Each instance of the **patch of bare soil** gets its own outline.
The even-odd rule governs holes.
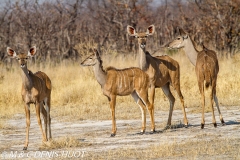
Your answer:
[[[199,143],[202,141],[211,144],[211,141],[217,141],[226,140],[226,146],[217,146],[215,148],[222,147],[224,151],[224,147],[234,146],[234,148],[240,148],[240,106],[233,106],[231,107],[221,107],[222,115],[227,125],[222,126],[219,119],[217,111],[215,109],[215,113],[218,127],[215,129],[212,123],[212,112],[205,113],[205,120],[206,124],[204,129],[200,129],[201,117],[201,113],[187,113],[189,124],[188,128],[185,128],[182,124],[183,115],[181,110],[174,110],[172,120],[173,127],[165,131],[163,129],[168,117],[168,112],[158,111],[155,112],[155,121],[157,133],[153,134],[150,134],[150,125],[149,116],[147,116],[147,132],[143,135],[138,134],[141,129],[141,119],[136,120],[123,120],[117,119],[117,135],[114,137],[110,137],[111,131],[111,120],[97,121],[88,120],[68,122],[64,121],[69,117],[52,117],[52,131],[53,141],[50,143],[42,144],[40,129],[34,113],[31,116],[30,137],[28,150],[23,152],[22,151],[25,140],[25,116],[22,114],[16,115],[13,119],[9,120],[4,128],[0,132],[0,137],[1,141],[0,146],[1,159],[28,158],[36,158],[63,159],[71,157],[92,159],[92,156],[102,159],[121,159],[122,156],[128,159],[125,155],[120,155],[116,158],[110,155],[112,150],[124,150],[123,154],[129,149],[141,153],[152,148],[171,144],[185,147],[182,152],[189,150],[195,146],[193,145]],[[227,153],[222,152],[222,154],[218,155],[210,153],[208,157],[208,151],[201,151],[207,153],[197,156],[200,151],[196,152],[196,157],[192,157],[189,159],[204,159],[208,158],[213,159],[240,159],[240,154],[236,153],[233,157]],[[181,156],[177,158],[178,159],[184,159],[189,158],[186,152],[183,157]],[[166,159],[176,159],[175,155],[170,156]],[[102,155],[100,154],[105,153],[103,157],[94,155]],[[71,152],[72,150],[72,155],[67,155]],[[134,158],[131,154],[129,158]],[[191,145],[183,145],[188,143]],[[147,159],[145,155],[143,159]],[[104,157],[106,155],[110,157]]]

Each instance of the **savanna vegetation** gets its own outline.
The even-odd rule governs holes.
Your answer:
[[[1,1],[0,16],[0,58],[3,62],[7,59],[6,54],[6,46],[9,46],[16,50],[26,48],[35,45],[38,47],[38,55],[35,60],[36,62],[50,60],[58,63],[65,59],[77,60],[87,53],[87,48],[83,47],[85,44],[96,43],[98,48],[103,49],[111,49],[115,51],[119,54],[132,54],[136,53],[137,47],[136,41],[132,38],[128,37],[126,30],[127,25],[131,25],[138,30],[144,29],[152,23],[156,26],[156,35],[150,39],[148,45],[148,50],[154,53],[159,50],[160,46],[173,39],[177,34],[177,27],[181,27],[194,37],[195,41],[217,51],[220,56],[233,56],[239,49],[239,34],[240,30],[239,21],[239,14],[240,12],[238,0],[232,0],[228,1],[220,0],[164,0],[159,1],[149,0],[98,0],[94,1],[82,0],[53,0],[49,1],[41,0],[5,0]]]
[[[136,60],[138,45],[135,39],[127,36],[126,25],[131,25],[135,27],[139,30],[144,29],[150,24],[156,25],[156,33],[148,39],[147,49],[154,55],[164,54],[168,54],[178,61],[181,67],[181,81],[182,89],[185,94],[197,94],[198,90],[190,91],[196,86],[195,74],[186,70],[193,71],[193,67],[185,60],[185,56],[175,51],[162,50],[161,46],[174,38],[177,34],[177,27],[181,27],[190,34],[200,47],[202,43],[209,48],[217,51],[220,61],[220,71],[218,83],[222,89],[218,89],[219,98],[229,103],[225,105],[234,105],[238,104],[237,83],[238,54],[240,46],[239,42],[240,36],[239,1],[235,0],[227,1],[216,1],[206,0],[184,1],[179,0],[163,1],[149,1],[145,0],[123,1],[102,0],[92,1],[78,0],[62,1],[58,0],[54,1],[42,1],[38,0],[34,1],[23,0],[15,1],[7,0],[1,4],[0,13],[0,44],[1,70],[0,75],[1,95],[2,93],[0,104],[3,111],[5,107],[10,108],[14,108],[20,104],[21,100],[18,89],[21,82],[14,60],[9,58],[6,53],[6,47],[9,46],[18,52],[27,51],[30,46],[37,45],[37,56],[31,59],[29,66],[32,71],[43,70],[52,78],[54,88],[53,92],[52,105],[57,106],[87,104],[92,101],[89,96],[95,97],[94,94],[96,90],[90,90],[89,87],[98,88],[94,78],[89,70],[79,66],[80,61],[89,54],[89,49],[94,47],[99,49],[105,58],[104,65],[125,68],[125,67],[138,66]],[[187,106],[196,106],[199,101],[194,101],[190,103],[187,102]],[[197,98],[196,96],[186,95],[185,97]],[[193,82],[192,87],[190,82],[191,78]],[[99,97],[102,97],[99,90]],[[99,100],[94,103],[99,104]],[[12,110],[16,112],[17,108]]]
[[[15,60],[8,58],[6,51],[7,45],[18,52],[26,52],[33,45],[37,46],[37,55],[29,60],[28,67],[33,72],[40,70],[45,72],[50,78],[53,83],[51,116],[60,119],[66,116],[68,121],[75,120],[107,120],[111,119],[110,111],[107,98],[102,95],[102,91],[93,74],[92,68],[80,66],[80,62],[89,54],[89,49],[95,47],[101,51],[104,67],[111,66],[122,68],[138,66],[137,58],[138,45],[136,39],[127,36],[126,26],[130,25],[140,30],[144,29],[152,23],[157,27],[154,36],[148,38],[147,49],[153,55],[167,54],[179,62],[181,70],[181,88],[185,101],[185,105],[189,108],[187,113],[201,113],[200,97],[194,68],[182,51],[170,51],[161,47],[177,35],[177,27],[181,27],[190,34],[200,48],[202,44],[211,49],[215,50],[218,54],[220,70],[217,85],[217,93],[220,106],[234,106],[240,104],[240,80],[240,56],[239,52],[240,46],[240,0],[165,0],[160,1],[146,0],[98,0],[94,1],[86,0],[54,0],[50,1],[12,0],[1,1],[0,14],[0,128],[4,129],[8,119],[19,113],[23,114],[24,110],[20,92],[21,86],[20,68],[16,65]],[[128,107],[135,105],[131,97],[117,97],[116,114],[119,119],[140,119],[142,114],[134,114],[139,111],[139,107]],[[146,152],[153,152],[152,159],[161,156],[176,156],[181,153],[175,151],[170,152],[168,148],[178,148],[193,144],[193,142],[187,142],[183,144],[164,144],[160,146],[148,148]],[[169,103],[161,89],[156,89],[155,110],[169,110]],[[110,155],[124,154],[120,157],[132,158],[140,156],[134,149],[107,151],[102,156],[91,155],[104,160],[105,155]],[[222,147],[215,152],[210,152],[214,147],[205,140],[197,145],[197,155],[202,150],[209,150],[209,154],[216,154],[223,151]],[[173,91],[176,98],[175,109],[181,109],[181,105],[177,94]],[[222,145],[231,139],[224,141],[213,140],[218,145]],[[237,153],[236,146],[229,146],[228,150]],[[188,152],[192,152],[193,159],[196,150],[192,149]],[[78,143],[73,138],[74,143],[78,147]],[[212,111],[209,107],[206,111]]]

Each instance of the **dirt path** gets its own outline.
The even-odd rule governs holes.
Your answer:
[[[149,116],[147,119],[147,133],[143,135],[136,134],[141,130],[141,120],[117,120],[117,128],[118,128],[116,137],[110,139],[111,125],[111,120],[97,121],[93,121],[89,120],[69,122],[64,122],[64,120],[52,119],[52,131],[53,139],[59,140],[73,137],[81,144],[74,148],[70,146],[72,150],[76,149],[87,154],[95,152],[101,153],[110,150],[122,148],[135,148],[143,150],[151,146],[171,143],[175,143],[179,144],[191,141],[198,141],[202,139],[210,141],[216,139],[235,139],[238,141],[232,142],[228,142],[240,148],[240,144],[238,144],[240,137],[240,107],[221,107],[226,126],[221,126],[217,112],[216,117],[218,127],[215,129],[211,123],[211,113],[206,113],[205,118],[206,124],[204,129],[200,129],[201,113],[195,114],[188,113],[187,116],[190,124],[188,128],[184,128],[181,123],[182,117],[182,111],[178,110],[174,110],[173,115],[172,124],[176,124],[173,128],[163,132],[161,130],[167,120],[168,112],[158,111],[155,114],[155,122],[158,133],[149,135],[150,127]],[[13,151],[17,151],[19,155],[23,147],[25,139],[25,115],[20,114],[8,121],[8,127],[6,127],[0,131],[0,140],[1,138],[0,149],[1,153],[8,155]],[[41,136],[39,127],[34,114],[31,117],[30,138],[28,150],[25,153],[38,151],[41,146]],[[52,149],[56,151],[67,150],[66,149],[59,147],[61,148]],[[2,154],[3,159],[7,157]],[[228,159],[227,157],[221,157],[224,159]],[[240,154],[238,158],[240,159]]]

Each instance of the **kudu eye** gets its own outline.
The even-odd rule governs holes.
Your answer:
[[[180,40],[180,37],[178,37],[177,40]]]

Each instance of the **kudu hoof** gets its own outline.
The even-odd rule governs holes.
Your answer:
[[[201,123],[201,129],[204,129],[204,124]]]
[[[24,147],[23,150],[27,150],[27,147]]]
[[[224,121],[225,120],[221,120],[222,126],[226,125]]]
[[[109,136],[111,137],[115,137],[116,134],[113,133]]]
[[[217,123],[213,123],[215,128],[217,127]]]
[[[149,133],[152,134],[156,133],[156,130],[154,129]]]
[[[141,130],[140,135],[142,135],[146,132],[144,131],[142,131]]]
[[[183,127],[188,128],[188,123],[183,125],[185,126]]]

